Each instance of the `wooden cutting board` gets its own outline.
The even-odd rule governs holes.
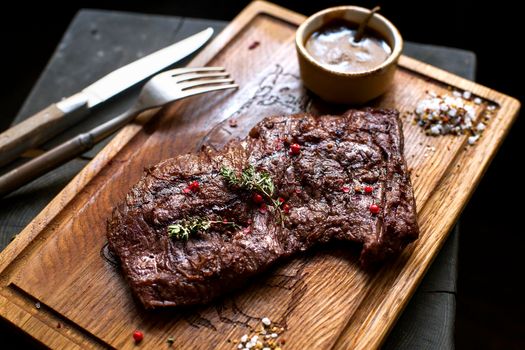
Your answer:
[[[496,109],[481,139],[473,146],[467,146],[466,137],[427,137],[407,116],[404,121],[405,155],[412,173],[422,237],[392,263],[373,273],[362,271],[356,263],[356,250],[349,246],[336,247],[329,245],[280,264],[267,273],[252,280],[247,287],[209,306],[153,312],[145,311],[135,302],[106,245],[105,223],[113,207],[140,177],[144,167],[177,154],[196,151],[204,143],[219,147],[232,137],[243,137],[254,123],[271,114],[314,110],[338,112],[341,108],[321,104],[304,91],[300,81],[293,43],[295,28],[304,20],[303,16],[264,2],[253,2],[190,64],[194,66],[223,64],[241,86],[240,91],[216,93],[188,99],[163,110],[144,114],[136,123],[125,128],[23,231],[0,255],[0,316],[50,348],[125,348],[165,349],[167,337],[174,336],[176,349],[234,349],[234,344],[227,341],[237,339],[259,323],[260,318],[266,316],[284,327],[285,349],[367,349],[379,347],[416,288],[503,139],[519,109],[519,103],[512,98],[409,58],[402,56],[393,88],[372,105],[397,108],[404,114],[414,110],[418,101],[430,91],[448,93],[467,90],[483,100],[477,111],[482,115],[490,104]],[[141,329],[145,335],[144,341],[136,347],[131,336],[134,329]],[[235,129],[228,124],[232,118],[238,121]]]

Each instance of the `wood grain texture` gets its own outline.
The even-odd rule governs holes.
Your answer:
[[[426,90],[447,92],[449,86],[462,90],[469,90],[484,100],[481,109],[488,103],[497,104],[499,109],[476,146],[466,147],[466,137],[427,138],[409,119],[404,120],[405,154],[412,174],[422,234],[420,239],[389,265],[374,273],[366,273],[356,265],[356,250],[350,245],[329,245],[299,256],[250,281],[248,286],[209,306],[180,310],[146,312],[134,301],[124,280],[105,249],[105,221],[114,206],[140,177],[142,168],[173,155],[197,150],[202,141],[219,146],[233,137],[245,135],[249,127],[268,114],[293,112],[305,109],[328,109],[305,92],[300,83],[292,39],[296,27],[304,17],[267,3],[253,2],[190,65],[224,65],[242,88],[236,93],[225,92],[188,99],[157,112],[150,112],[121,132],[33,221],[0,255],[0,315],[41,342],[51,347],[110,348],[136,348],[130,335],[136,327],[146,333],[142,348],[163,348],[168,336],[175,336],[175,347],[214,348],[233,349],[228,339],[241,337],[265,315],[285,326],[286,348],[366,349],[379,347],[424,275],[513,121],[520,106],[516,100],[471,82],[406,57],[401,59],[393,88],[374,105],[397,108],[403,112],[412,111]],[[238,119],[239,127],[232,130],[226,121],[231,118]],[[248,49],[255,40],[261,43],[255,50]]]

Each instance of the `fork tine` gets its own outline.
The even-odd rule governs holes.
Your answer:
[[[187,90],[193,88],[209,85],[221,84],[228,83],[234,83],[234,80],[230,78],[231,79],[214,79],[202,80],[198,80],[182,83],[178,83],[177,85],[182,91]]]
[[[209,92],[235,88],[236,89],[240,87],[236,84],[230,84],[226,85],[220,85],[212,86],[200,87],[187,90],[183,90],[183,97],[187,97],[196,95]]]
[[[169,74],[172,76],[175,76],[185,74],[201,72],[218,72],[225,71],[225,67],[186,67],[184,68],[178,68],[163,72]]]
[[[179,83],[187,81],[196,80],[194,79],[209,78],[220,77],[227,78],[229,77],[229,73],[225,72],[220,72],[218,73],[201,73],[189,74],[185,74],[179,77],[178,76],[174,77],[177,81],[177,83]]]

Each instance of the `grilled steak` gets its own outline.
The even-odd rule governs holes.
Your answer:
[[[110,246],[120,259],[123,270],[135,294],[146,308],[204,303],[237,286],[248,277],[264,270],[280,258],[305,250],[316,244],[335,239],[353,241],[362,245],[360,263],[365,266],[379,262],[398,253],[418,236],[414,198],[403,154],[403,137],[397,110],[351,110],[340,116],[315,117],[307,114],[268,117],[254,127],[247,138],[230,142],[220,152],[207,147],[197,154],[182,155],[162,162],[150,168],[128,194],[125,201],[115,209],[108,223],[108,238]],[[271,198],[265,197],[266,205],[262,204],[255,191],[229,184],[221,172],[226,166],[238,176],[251,166],[259,173],[269,175],[275,186],[274,200],[281,198],[285,201],[281,208],[283,221]],[[207,229],[194,232],[187,240],[168,237],[168,226],[183,222],[189,218],[203,218],[217,222]],[[221,224],[221,219],[235,224]]]

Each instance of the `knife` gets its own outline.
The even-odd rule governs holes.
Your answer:
[[[110,73],[87,87],[80,92],[51,105],[27,119],[0,134],[0,166],[8,163],[16,158],[25,151],[42,144],[78,121],[93,108],[145,79],[193,53],[210,39],[214,30],[210,27],[196,34],[133,62]]]

